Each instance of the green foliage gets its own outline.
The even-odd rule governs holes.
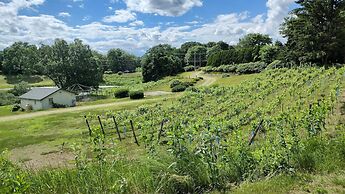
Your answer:
[[[345,2],[341,0],[297,0],[298,8],[294,9],[283,25],[282,29],[282,33],[288,40],[286,45],[288,49],[286,60],[289,61],[293,61],[298,65],[301,63],[316,63],[319,65],[338,63],[344,63],[345,61],[344,55],[345,45],[344,46],[345,38]]]
[[[0,106],[11,105],[17,102],[17,97],[11,93],[5,92],[4,91],[0,91]]]
[[[11,45],[11,46],[4,49],[3,54],[3,58],[2,69],[3,73],[7,75],[28,74],[35,74],[37,69],[35,67],[36,63],[38,62],[37,47],[24,42],[15,42],[15,43]]]
[[[31,88],[30,86],[27,82],[23,82],[23,81],[19,83],[14,85],[14,88],[9,92],[15,95],[16,96],[20,96],[28,92],[28,90],[29,92]]]
[[[183,83],[179,80],[173,80],[170,84],[170,88],[172,88],[178,85],[181,85]]]
[[[189,65],[205,66],[206,65],[205,61],[207,60],[206,55],[207,57],[207,48],[204,46],[194,46],[190,48],[189,48],[186,54],[185,59],[186,64]]]
[[[234,49],[230,49],[230,50],[221,51],[209,56],[207,60],[207,64],[208,66],[217,67],[222,65],[226,65],[235,64],[241,62],[241,58],[239,56],[238,51]]]
[[[281,48],[277,46],[273,45],[264,45],[260,50],[260,57],[261,61],[266,63],[269,64],[271,63],[278,58],[279,53]]]
[[[144,92],[140,90],[136,90],[138,91],[130,91],[129,94],[130,99],[143,99],[144,97]]]
[[[108,65],[108,69],[115,73],[120,71],[125,72],[125,71],[134,72],[139,65],[140,67],[140,63],[137,57],[126,52],[126,51],[119,49],[112,49],[108,51],[107,57]]]
[[[179,57],[175,55],[176,53],[176,49],[171,47],[170,45],[158,45],[148,50],[146,54],[144,56],[142,60],[142,69],[143,81],[146,82],[152,81],[156,81],[166,76],[172,75],[176,75],[178,73],[183,71],[182,64],[182,62]]]
[[[81,40],[76,39],[73,43],[69,44],[68,45],[66,41],[57,39],[52,47],[52,57],[47,66],[46,71],[47,76],[53,80],[58,87],[62,88],[66,88],[75,84],[80,84],[88,86],[98,87],[100,82],[102,81],[103,72],[101,67],[97,63],[97,62],[93,56],[92,52],[88,45],[84,45]]]
[[[254,62],[252,63],[238,64],[236,70],[237,73],[242,74],[261,73],[259,72],[263,71],[267,66],[267,64],[263,62]]]
[[[195,66],[192,65],[184,67],[184,71],[186,72],[190,72],[195,70],[197,68]]]
[[[119,89],[115,90],[114,94],[115,98],[124,98],[129,97],[129,90],[124,88]]]
[[[266,68],[267,70],[272,69],[282,68],[287,67],[287,64],[284,63],[280,60],[276,60],[274,61],[267,66]]]
[[[179,84],[172,87],[172,92],[182,92],[186,90],[187,88],[188,87],[184,84]]]

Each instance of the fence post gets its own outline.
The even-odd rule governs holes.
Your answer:
[[[86,124],[88,128],[90,138],[92,135],[92,131],[90,127],[89,123],[86,116],[84,116],[86,123]]]
[[[113,119],[117,133],[120,141],[122,141],[121,136],[119,131],[117,122],[116,121],[114,115],[113,117],[112,115]]]
[[[161,135],[163,131],[164,122],[164,118],[161,123],[160,129],[158,135],[158,139],[157,143],[161,142],[160,141]]]
[[[262,125],[264,120],[261,120],[260,124],[258,126],[254,132],[254,133],[249,142],[249,144],[250,146],[253,142],[260,129]]]
[[[100,116],[98,116],[99,123],[103,134],[105,138],[105,133],[101,120]]]
[[[133,121],[131,119],[130,122],[133,134],[135,141],[135,142],[139,147],[139,143],[136,136],[133,125]]]

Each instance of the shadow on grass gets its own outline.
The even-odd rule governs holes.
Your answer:
[[[24,81],[24,82],[31,83],[31,84],[34,83],[38,83],[43,81],[43,80],[40,76],[36,75],[7,75],[5,78],[7,83],[10,84],[17,84]]]

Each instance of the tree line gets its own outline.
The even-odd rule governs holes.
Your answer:
[[[284,44],[278,41],[274,41],[268,35],[256,33],[246,35],[235,45],[230,45],[225,42],[210,42],[205,44],[197,42],[185,42],[179,49],[167,44],[158,45],[150,48],[141,59],[120,49],[111,49],[106,56],[92,50],[78,39],[69,44],[65,41],[58,39],[52,46],[46,45],[35,46],[24,42],[17,42],[0,52],[0,61],[1,69],[4,74],[38,74],[47,75],[60,87],[67,87],[76,83],[91,86],[98,86],[104,72],[109,71],[113,72],[126,71],[132,72],[138,67],[142,66],[143,82],[156,81],[168,75],[174,75],[188,69],[192,69],[196,66],[206,66],[215,67],[226,66],[230,69],[237,65],[241,72],[257,72],[257,70],[270,64],[277,66],[300,66],[306,64],[316,66],[328,66],[345,63],[345,0],[300,0],[296,1],[299,6],[286,18],[280,29],[282,35],[288,41]]]
[[[122,71],[134,72],[138,66],[140,68],[140,59],[134,55],[130,54],[123,50],[119,49],[110,49],[106,55],[104,55],[92,49],[77,38],[73,43],[68,43],[62,39],[56,39],[53,45],[32,45],[26,42],[16,42],[2,51],[0,51],[0,67],[3,74],[8,75],[18,75],[22,74],[29,75],[45,75],[52,79],[58,87],[66,88],[75,84],[80,84],[88,86],[98,87],[100,82],[103,80],[103,75],[106,70],[115,73]]]
[[[298,8],[294,9],[281,25],[280,31],[282,36],[288,40],[285,44],[279,41],[273,42],[271,37],[267,35],[255,33],[247,35],[241,39],[237,45],[229,45],[224,42],[210,42],[206,44],[195,42],[189,42],[185,43],[179,48],[174,48],[169,45],[159,45],[154,47],[147,51],[143,58],[142,66],[144,81],[154,81],[168,75],[172,75],[182,71],[190,66],[204,66],[217,67],[226,65],[228,66],[240,64],[242,70],[247,68],[249,72],[253,72],[253,66],[264,66],[255,62],[259,61],[268,65],[272,63],[276,66],[301,66],[305,65],[312,66],[328,66],[345,63],[345,0],[297,0]]]

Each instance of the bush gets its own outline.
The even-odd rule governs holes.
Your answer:
[[[17,101],[17,97],[11,93],[5,92],[0,92],[0,106],[10,105],[16,103]]]
[[[170,85],[170,88],[172,88],[178,85],[181,85],[183,83],[179,80],[173,80]]]
[[[124,98],[129,97],[129,90],[127,89],[122,89],[124,88],[120,89],[117,89],[114,93],[115,98]]]
[[[123,73],[124,72],[120,71],[116,74],[121,75],[123,75]]]
[[[65,108],[68,106],[61,104],[53,103],[53,108]]]
[[[236,72],[240,74],[244,74],[259,73],[264,70],[267,66],[267,64],[263,62],[253,62],[249,63],[239,64],[237,67]]]
[[[14,87],[10,92],[16,96],[20,96],[26,93],[31,89],[29,84],[26,82],[21,82],[15,85],[14,86]]]
[[[143,99],[144,97],[144,92],[142,91],[132,91],[129,93],[130,99]]]
[[[172,92],[182,92],[186,90],[187,88],[187,86],[183,84],[179,84],[181,85],[177,85],[172,88]]]
[[[19,104],[15,104],[12,108],[11,112],[16,112],[22,109],[20,105]]]
[[[187,72],[194,71],[195,70],[195,66],[190,65],[190,66],[183,67],[185,68],[183,69]]]
[[[267,66],[266,68],[267,70],[271,69],[282,68],[286,67],[287,65],[283,63],[283,62],[279,60],[276,60],[274,61]]]

